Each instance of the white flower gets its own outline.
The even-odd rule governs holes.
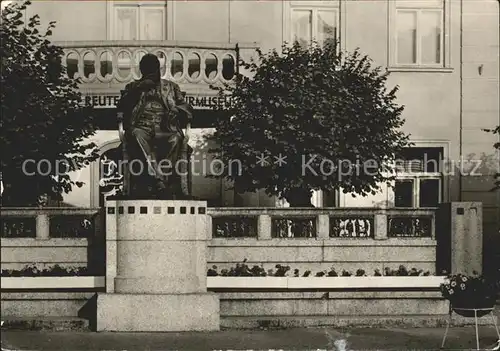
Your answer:
[[[451,286],[454,287],[456,286],[456,282],[454,280],[452,283],[451,281]]]
[[[460,286],[461,290],[465,290],[465,284],[461,283],[463,284],[460,284]]]
[[[468,280],[467,277],[462,277],[462,281],[465,282]]]
[[[448,291],[451,296],[454,292],[454,291],[455,290],[451,289]]]

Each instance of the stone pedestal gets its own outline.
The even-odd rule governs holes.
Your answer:
[[[206,201],[132,200],[106,201],[106,240],[107,250],[106,294],[99,294],[97,300],[97,331],[204,331],[219,330],[219,300],[217,295],[207,292],[206,279],[207,241],[209,237],[209,219],[206,213]]]
[[[479,273],[483,273],[483,243],[482,220],[482,204],[477,202],[454,202],[450,203],[441,204],[438,212],[436,237],[438,242],[437,253],[437,259],[438,273],[443,269],[452,274],[471,274],[475,271]]]

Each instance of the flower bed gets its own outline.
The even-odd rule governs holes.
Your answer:
[[[256,266],[250,268],[244,261],[229,269],[217,273],[217,267],[213,266],[207,273],[207,288],[211,290],[231,290],[235,291],[254,290],[283,291],[306,290],[368,289],[438,289],[444,281],[444,276],[431,276],[429,272],[425,272],[414,268],[409,270],[402,266],[395,270],[386,269],[383,275],[376,270],[374,276],[367,276],[365,270],[359,269],[354,276],[349,272],[343,270],[339,275],[334,269],[324,272],[319,272],[314,275],[309,271],[304,272],[301,277],[298,270],[294,270],[293,275],[287,276],[291,270],[288,266],[276,265],[276,271],[265,271],[262,267]],[[2,276],[1,280],[2,290],[20,289],[93,289],[105,287],[105,277],[91,276],[85,267],[72,267],[64,268],[58,265],[45,269],[38,269],[34,263],[20,270],[2,270]]]
[[[8,290],[56,289],[91,289],[105,287],[105,282],[104,277],[98,277],[92,276],[86,267],[63,267],[57,264],[48,268],[41,269],[35,264],[30,264],[19,270],[13,270],[3,269],[1,272],[1,290]]]
[[[207,276],[212,277],[220,276],[224,277],[288,277],[292,269],[288,266],[284,266],[279,264],[275,266],[276,270],[270,269],[266,271],[262,266],[255,265],[251,268],[246,264],[247,260],[246,259],[241,263],[237,263],[236,266],[226,269],[222,269],[220,273],[215,265],[208,269]],[[293,274],[289,277],[304,277],[366,277],[368,276],[365,270],[359,268],[353,275],[350,271],[342,270],[339,274],[333,266],[329,271],[321,271],[314,274],[309,270],[308,270],[301,274],[298,269],[294,269]],[[377,268],[374,272],[373,276],[377,277],[388,276],[411,276],[415,277],[420,276],[431,276],[431,272],[427,271],[419,270],[415,268],[407,269],[403,264],[396,270],[388,268],[387,266],[382,274]]]
[[[26,266],[20,270],[9,270],[1,269],[1,277],[64,277],[87,276],[91,276],[90,272],[88,271],[87,267],[62,267],[57,264],[49,268],[40,269],[36,264],[31,264]]]

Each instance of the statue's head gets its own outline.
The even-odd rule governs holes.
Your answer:
[[[145,76],[155,74],[159,74],[160,72],[160,62],[157,56],[153,54],[148,53],[143,56],[140,62],[139,67],[142,75]]]

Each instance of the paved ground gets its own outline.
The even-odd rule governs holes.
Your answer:
[[[357,329],[343,330],[327,328],[302,328],[300,329],[274,330],[232,330],[210,333],[110,333],[74,332],[46,332],[2,331],[2,347],[9,350],[68,351],[90,350],[94,351],[113,350],[215,350],[332,350],[439,350],[444,330],[440,328],[390,329]],[[474,327],[451,329],[445,346],[445,350],[466,350],[475,349],[475,340]],[[481,349],[492,349],[496,343],[498,338],[493,328],[484,326],[479,329]],[[347,341],[347,347],[338,344],[343,339]]]

